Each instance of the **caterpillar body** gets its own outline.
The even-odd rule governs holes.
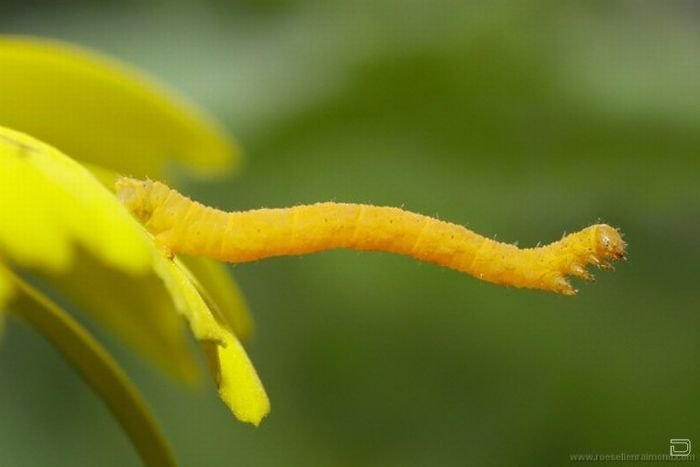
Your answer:
[[[122,178],[115,184],[119,198],[155,238],[156,243],[169,255],[179,253],[204,256],[223,261],[238,263],[285,255],[299,255],[340,248],[396,253],[464,272],[483,280],[503,285],[547,290],[569,295],[577,293],[565,277],[569,275],[588,280],[592,279],[585,266],[591,264],[606,268],[611,260],[624,258],[626,245],[617,229],[604,224],[593,225],[546,246],[524,249],[483,237],[462,226],[392,207],[327,202],[281,209],[260,209],[236,212],[226,212],[197,203],[159,182]]]

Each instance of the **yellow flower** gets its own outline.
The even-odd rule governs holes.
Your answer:
[[[257,425],[269,410],[269,402],[258,377],[238,338],[250,335],[251,323],[246,306],[223,267],[196,259],[187,265],[166,258],[154,245],[151,237],[132,217],[96,176],[107,182],[116,176],[113,171],[161,177],[170,157],[202,172],[230,167],[235,149],[215,126],[196,109],[163,93],[158,87],[117,63],[70,46],[34,39],[0,38],[0,124],[15,128],[0,127],[0,328],[6,311],[15,312],[29,321],[59,349],[110,406],[148,465],[168,464],[169,456],[139,399],[127,380],[102,349],[70,316],[46,298],[42,291],[46,287],[97,318],[159,364],[185,381],[196,382],[198,369],[189,351],[180,314],[185,317],[194,336],[201,341],[215,374],[221,397],[239,419]],[[92,172],[54,147],[90,164]],[[32,136],[41,136],[50,146]]]
[[[197,283],[184,266],[163,256],[146,233],[111,193],[100,184],[86,169],[51,147],[23,134],[0,127],[0,209],[3,227],[0,231],[0,257],[3,263],[2,309],[14,290],[10,270],[48,271],[47,279],[64,273],[72,267],[78,254],[77,246],[83,248],[107,267],[127,273],[136,281],[151,269],[163,280],[177,307],[186,317],[195,336],[202,341],[215,343],[221,348],[217,357],[227,365],[226,356],[239,360],[239,366],[221,368],[222,396],[239,418],[257,424],[267,411],[266,400],[253,369],[224,317],[215,315],[199,292]],[[250,381],[250,386],[241,391],[258,393],[260,397],[238,396],[236,391]],[[255,404],[249,406],[239,403],[240,398],[254,400]],[[105,282],[100,290],[107,290],[111,284]],[[231,385],[231,377],[243,384]]]

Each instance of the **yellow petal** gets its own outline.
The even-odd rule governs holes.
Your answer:
[[[158,253],[154,259],[154,267],[156,272],[162,279],[169,291],[177,308],[187,320],[194,335],[199,340],[209,340],[224,344],[226,331],[213,315],[191,281],[188,274],[184,271],[184,267]]]
[[[168,162],[177,161],[202,174],[220,174],[238,163],[238,150],[211,118],[144,74],[94,52],[60,42],[35,38],[6,36],[0,38],[0,124],[15,128],[49,142],[79,160],[101,165],[126,174],[161,178]]]
[[[142,353],[177,377],[189,383],[197,382],[199,374],[183,339],[182,330],[184,322],[173,310],[173,305],[161,281],[154,275],[127,284],[128,278],[117,271],[104,269],[80,255],[75,270],[65,277],[52,279],[59,284],[60,290],[82,309],[96,311],[95,318],[108,328],[114,331]],[[187,258],[183,261],[195,275],[189,278],[214,314],[227,324],[239,338],[244,339],[251,335],[253,325],[251,314],[240,290],[224,265],[201,258]],[[118,174],[98,166],[88,165],[88,169],[109,189],[113,189]],[[101,293],[97,285],[106,283],[117,285]],[[180,288],[176,286],[174,293],[181,297]],[[143,313],[142,308],[149,309],[150,313]],[[120,291],[128,289],[131,293],[125,294]]]
[[[0,335],[1,337],[4,327],[4,313],[6,309],[6,306],[14,294],[14,287],[10,277],[12,277],[4,265],[0,261]]]
[[[184,323],[175,312],[166,290],[150,268],[155,250],[151,239],[113,196],[82,167],[54,149],[22,134],[0,128],[0,253],[16,264],[44,277],[63,297],[94,316],[103,324],[160,365],[187,382],[198,380],[199,372],[184,332]],[[0,278],[0,294],[4,295],[10,284]],[[84,247],[77,253],[75,243]]]
[[[140,227],[111,193],[107,190],[84,168],[55,149],[27,135],[0,126],[0,214],[2,221],[0,228],[0,255],[21,266],[65,271],[72,261],[75,243],[109,265],[133,273],[144,273],[152,263],[149,245]]]
[[[200,372],[198,363],[194,357],[186,323],[177,312],[171,298],[159,277],[152,270],[147,274],[136,276],[105,266],[90,255],[78,254],[70,271],[60,274],[42,275],[43,279],[64,299],[92,317],[97,323],[114,333],[142,355],[180,380],[191,385],[200,381]]]
[[[239,420],[252,423],[257,426],[269,411],[269,400],[258,376],[244,349],[234,334],[212,312],[190,279],[190,274],[179,261],[173,261],[161,256],[157,270],[170,289],[181,310],[185,315],[196,338],[203,343],[203,347],[207,352],[208,360],[217,381],[220,396]]]
[[[10,279],[9,272],[1,262],[0,265],[0,314],[4,309],[4,305],[8,302],[11,297],[13,293],[13,288]]]
[[[202,343],[208,362],[217,382],[220,397],[229,407],[239,420],[258,426],[262,420],[270,412],[270,405],[269,400],[253,366],[248,357],[243,347],[233,334],[228,334],[224,345],[217,345],[205,342]]]
[[[201,295],[205,298],[210,307],[219,310],[222,318],[233,331],[239,339],[245,340],[251,337],[254,327],[252,315],[243,294],[234,279],[232,275],[224,265],[206,258],[190,256],[182,259],[185,264],[194,275],[195,282]]]

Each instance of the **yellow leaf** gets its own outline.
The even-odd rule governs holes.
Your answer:
[[[49,142],[77,159],[107,167],[125,174],[163,178],[163,172],[169,162],[178,161],[199,174],[220,174],[238,163],[238,150],[214,121],[197,108],[143,74],[123,64],[88,50],[56,41],[26,37],[0,36],[0,125],[12,127]]]

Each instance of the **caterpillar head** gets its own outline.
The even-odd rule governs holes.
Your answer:
[[[587,265],[592,264],[605,269],[611,268],[611,261],[625,259],[625,253],[626,243],[622,240],[622,236],[617,229],[605,224],[597,224],[567,236],[561,241],[544,248],[553,248],[561,254],[562,261],[561,266],[549,279],[552,290],[568,295],[574,295],[576,291],[564,276],[571,275],[584,280],[593,280],[593,275],[586,270]]]
[[[594,257],[600,262],[601,267],[606,267],[608,264],[607,259],[619,260],[625,258],[625,252],[626,244],[623,240],[621,235],[617,229],[605,224],[600,224],[596,226],[596,236]]]
[[[142,223],[146,223],[150,218],[154,210],[154,206],[151,194],[153,191],[154,182],[147,180],[141,180],[125,177],[120,177],[115,184],[116,192],[119,199],[130,212]]]

